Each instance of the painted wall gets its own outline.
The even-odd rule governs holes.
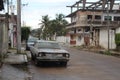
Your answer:
[[[80,46],[84,44],[84,37],[82,36],[76,36],[76,46]]]
[[[116,33],[120,33],[120,27],[116,29]]]
[[[6,54],[8,49],[8,29],[5,25],[5,22],[0,22],[0,54]]]
[[[69,45],[70,41],[70,37],[68,36],[57,36],[56,39],[57,42],[64,43],[68,43]]]
[[[99,42],[100,46],[104,47],[106,50],[108,47],[108,34],[107,29],[101,29],[100,32],[100,39],[99,41],[100,43]],[[115,34],[114,30],[110,30],[109,35],[110,33],[109,40],[109,45],[110,49],[115,49],[116,47],[114,39],[115,39],[115,35],[114,32]]]
[[[13,33],[13,24],[11,22],[9,25],[9,30],[10,28],[9,32],[9,36],[11,44],[11,48],[13,48],[14,43],[13,40],[14,42]]]

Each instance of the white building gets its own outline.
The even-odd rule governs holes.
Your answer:
[[[70,44],[72,45],[79,46],[83,45],[88,46],[100,46],[106,49],[107,49],[109,45],[110,50],[116,48],[115,41],[115,35],[116,33],[120,33],[120,7],[114,8],[112,7],[115,5],[119,6],[119,4],[118,3],[114,3],[111,1],[107,2],[109,3],[109,9],[107,9],[107,7],[106,0],[100,0],[97,2],[86,2],[86,0],[80,0],[73,5],[71,6],[67,6],[71,8],[71,14],[70,14],[66,16],[71,18],[71,23],[67,25],[67,29],[70,31],[68,32],[70,39]],[[73,12],[73,8],[77,8],[77,10]],[[92,4],[87,4],[87,3],[91,3]],[[108,31],[109,29],[109,33]],[[80,6],[81,5],[83,6]]]

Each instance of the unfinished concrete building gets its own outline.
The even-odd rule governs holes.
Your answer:
[[[74,4],[70,6],[66,6],[71,8],[71,13],[66,16],[71,18],[71,23],[68,24],[66,28],[67,28],[69,37],[70,37],[70,44],[75,46],[79,46],[83,45],[88,46],[102,46],[102,47],[107,49],[108,48],[112,49],[116,47],[114,39],[115,35],[115,34],[120,32],[120,1],[118,0],[100,0],[96,2],[89,2],[86,0],[80,0]]]

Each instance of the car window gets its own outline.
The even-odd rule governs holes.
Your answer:
[[[34,43],[36,40],[28,40],[28,42]]]
[[[50,49],[48,48],[53,49],[60,49],[61,48],[58,43],[46,42],[40,42],[37,44],[38,48],[47,48]]]
[[[38,45],[36,41],[34,44],[34,47],[38,48]]]

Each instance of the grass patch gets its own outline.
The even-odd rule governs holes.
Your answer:
[[[107,50],[103,53],[106,55],[110,55],[113,54],[109,51]]]

